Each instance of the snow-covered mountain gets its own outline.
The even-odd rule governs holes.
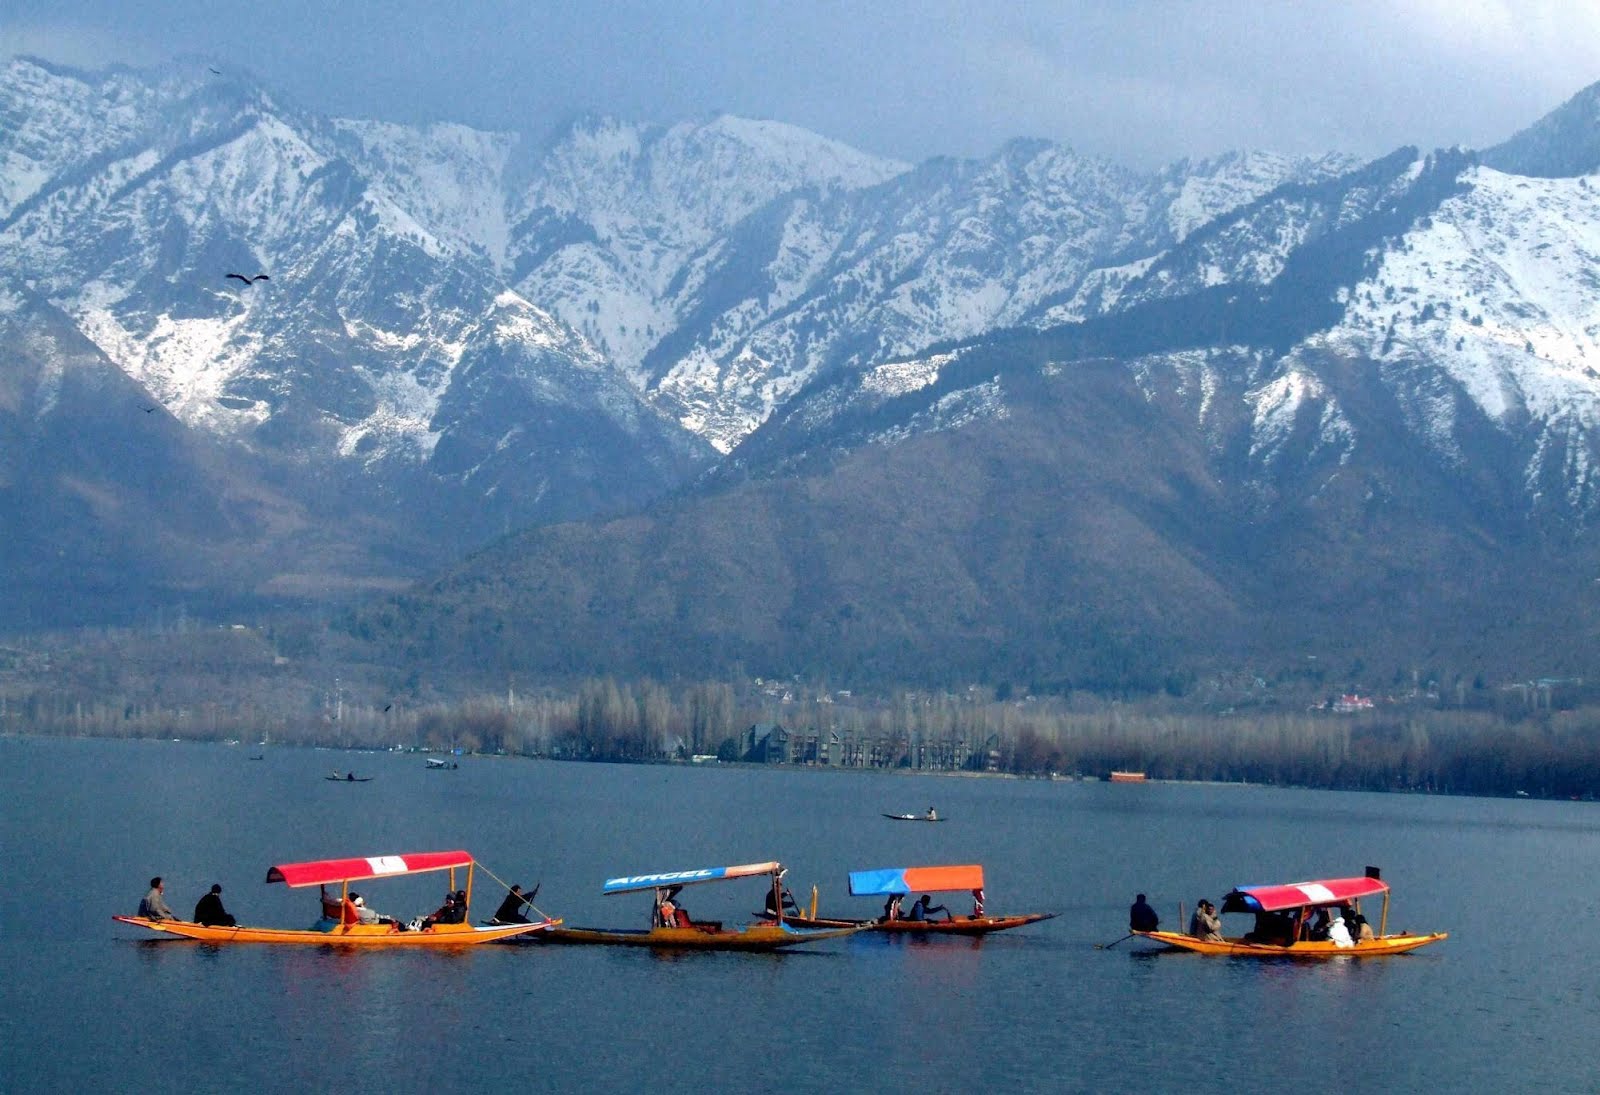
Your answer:
[[[515,526],[625,511],[687,484],[712,463],[737,474],[782,475],[821,455],[1006,420],[1017,409],[1002,358],[1019,346],[1056,371],[1088,357],[1125,361],[1146,397],[1185,409],[1219,463],[1267,511],[1377,448],[1416,444],[1443,468],[1482,470],[1486,444],[1516,484],[1519,511],[1585,522],[1595,514],[1595,273],[1600,92],[1593,88],[1488,153],[1400,151],[1378,160],[1241,153],[1138,173],[1044,141],[1016,140],[983,160],[936,159],[914,166],[872,156],[778,122],[719,117],[661,127],[585,118],[538,142],[521,134],[319,117],[245,75],[216,73],[202,62],[88,73],[17,58],[0,76],[0,282],[66,324],[61,353],[96,355],[180,428],[292,493],[320,482],[385,527],[437,528],[439,557]]]

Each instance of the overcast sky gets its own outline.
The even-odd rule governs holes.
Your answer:
[[[1487,147],[1527,125],[1600,78],[1600,0],[1404,0],[1340,3],[1335,0],[1105,0],[1007,5],[990,0],[819,2],[444,0],[392,0],[371,4],[302,0],[4,0],[0,13],[0,54],[30,53],[69,65],[149,64],[192,53],[251,72],[310,110],[405,122],[442,120],[539,132],[583,112],[662,123],[723,112],[790,122],[870,151],[915,161],[936,155],[982,156],[1014,136],[1044,137],[1135,167],[1241,148],[1378,155],[1401,145]]]

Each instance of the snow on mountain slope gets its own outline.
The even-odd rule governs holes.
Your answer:
[[[905,165],[863,153],[789,125],[723,116],[704,124],[683,123],[664,129],[600,119],[574,125],[542,155],[527,190],[517,199],[515,221],[526,230],[513,241],[510,256],[516,285],[528,298],[543,301],[575,329],[580,329],[643,387],[639,365],[653,346],[678,324],[673,299],[686,290],[675,283],[692,276],[691,259],[746,216],[781,195],[803,188],[852,189],[872,185],[905,171]]]
[[[1384,253],[1378,271],[1349,291],[1345,319],[1324,337],[1328,346],[1391,366],[1429,364],[1453,379],[1488,418],[1510,429],[1530,420],[1547,435],[1559,435],[1573,502],[1597,496],[1593,458],[1600,449],[1600,184],[1600,177],[1528,178],[1479,167],[1468,172],[1469,190],[1444,202],[1433,216]],[[1442,450],[1450,447],[1448,417],[1416,422]],[[1526,469],[1529,485],[1543,480],[1549,447],[1541,444]]]
[[[1239,155],[1171,169],[1159,176],[1141,175],[1045,142],[1017,140],[986,162],[934,161],[874,188],[813,199],[802,194],[738,227],[734,246],[711,253],[700,291],[719,307],[685,306],[685,326],[651,355],[657,398],[685,425],[727,452],[811,378],[832,367],[856,368],[911,353],[943,340],[971,337],[999,327],[1071,321],[1115,305],[1122,287],[1143,274],[1154,254],[1216,217],[1287,182],[1321,181],[1349,164],[1348,157],[1303,159],[1266,155]]]
[[[520,139],[514,134],[484,132],[455,124],[436,124],[418,127],[340,118],[331,124],[343,139],[340,148],[365,176],[372,179],[423,224],[431,234],[459,249],[479,252],[498,268],[506,266],[511,234],[507,205],[508,166]]]

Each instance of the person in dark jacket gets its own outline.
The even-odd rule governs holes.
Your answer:
[[[460,921],[456,914],[456,898],[454,893],[447,890],[442,905],[432,913],[423,919],[422,927],[426,929],[440,923],[455,923]]]
[[[521,912],[523,906],[529,903],[531,899],[523,893],[519,883],[511,887],[508,894],[494,914],[493,921],[499,923],[529,923],[529,918]]]
[[[1155,911],[1148,903],[1144,893],[1138,893],[1129,911],[1129,931],[1138,932],[1156,931],[1159,926],[1159,917]]]
[[[222,887],[214,883],[209,892],[201,897],[195,907],[193,919],[196,923],[206,926],[222,926],[231,927],[236,926],[236,919],[226,912],[221,899]]]

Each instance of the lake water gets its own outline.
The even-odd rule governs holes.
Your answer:
[[[0,901],[0,1086],[7,1090],[274,1091],[561,1090],[1234,1092],[1311,1084],[1323,1091],[1588,1092],[1599,1090],[1600,958],[1589,937],[1600,852],[1600,805],[1182,785],[1136,785],[463,759],[459,771],[427,772],[421,757],[267,748],[201,745],[0,738],[5,886]],[[825,915],[875,916],[882,901],[846,896],[846,872],[867,867],[983,862],[990,912],[1056,911],[1060,918],[978,941],[860,936],[778,955],[663,954],[617,948],[485,946],[458,953],[350,953],[327,948],[221,946],[147,939],[109,916],[134,911],[151,875],[165,875],[169,902],[184,916],[213,881],[240,922],[305,927],[315,915],[315,892],[262,884],[273,862],[461,847],[508,882],[541,883],[538,906],[572,924],[644,927],[648,895],[600,896],[602,879],[621,874],[781,859],[803,903],[816,883]],[[1165,921],[1234,885],[1356,874],[1376,863],[1394,888],[1389,928],[1451,931],[1451,939],[1405,957],[1319,964],[1207,958],[1119,944],[1134,891],[1147,891]],[[742,920],[763,898],[760,882],[694,886],[682,895],[696,917]],[[361,886],[378,910],[410,917],[438,904],[443,875]],[[940,825],[889,822],[878,815],[932,806],[951,819]],[[474,915],[491,912],[502,892],[480,873]],[[322,779],[333,769],[376,777],[352,786]]]

